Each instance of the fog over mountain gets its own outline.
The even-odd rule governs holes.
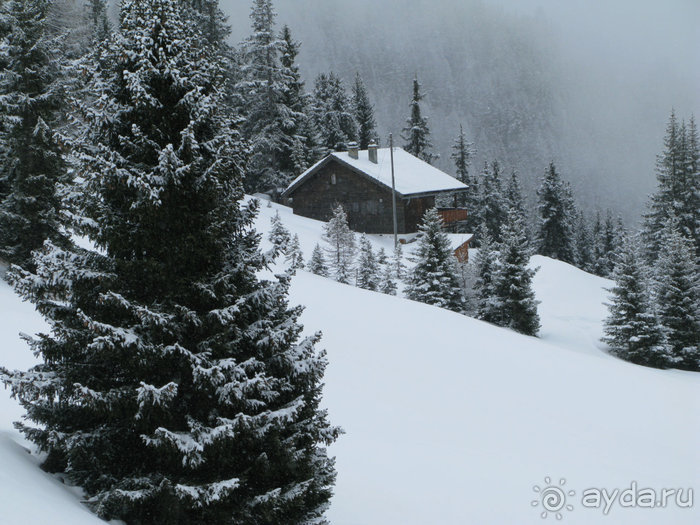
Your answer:
[[[480,171],[484,160],[500,160],[507,175],[513,167],[521,173],[527,190],[533,190],[550,159],[555,161],[563,176],[572,182],[577,197],[589,212],[598,207],[612,207],[628,220],[636,220],[655,184],[654,161],[662,146],[663,132],[672,106],[680,117],[700,116],[700,3],[695,0],[423,0],[355,0],[347,3],[334,0],[277,0],[278,27],[288,23],[296,40],[303,42],[299,60],[309,91],[318,72],[336,71],[349,84],[357,70],[363,76],[375,107],[381,141],[385,144],[390,131],[401,146],[400,134],[408,115],[412,78],[416,73],[427,95],[422,109],[429,118],[435,149],[442,155],[436,164],[451,173],[450,148],[461,123],[478,150],[472,170]],[[230,17],[234,45],[250,33],[250,0],[221,0],[221,6]]]

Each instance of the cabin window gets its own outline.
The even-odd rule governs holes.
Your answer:
[[[330,181],[332,185],[335,185],[336,183],[336,174],[334,173],[332,173],[330,177]]]

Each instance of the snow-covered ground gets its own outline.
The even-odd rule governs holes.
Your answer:
[[[293,281],[290,300],[307,306],[301,320],[309,332],[321,329],[329,360],[324,398],[333,422],[347,431],[331,449],[337,460],[338,479],[328,516],[335,525],[513,524],[542,523],[543,502],[533,486],[546,487],[545,477],[575,494],[565,496],[574,509],[560,508],[564,524],[700,524],[700,502],[690,509],[677,507],[674,494],[663,509],[622,507],[618,492],[606,516],[601,508],[584,508],[582,494],[587,489],[622,491],[637,483],[638,498],[642,489],[684,489],[682,501],[686,501],[688,487],[700,492],[700,446],[700,374],[655,370],[632,365],[607,355],[599,342],[608,282],[557,261],[534,256],[532,264],[541,268],[534,281],[542,319],[541,338],[526,337],[449,311],[348,286],[301,271]],[[10,425],[22,412],[4,391],[0,397],[0,523],[99,523],[80,507],[74,494],[36,467],[36,461],[16,444],[20,439]],[[33,358],[16,334],[46,328],[31,306],[20,302],[5,284],[0,284],[0,363],[10,368],[31,366]],[[290,209],[263,203],[256,225],[265,232],[276,209],[291,232],[298,234],[306,260],[321,236],[322,223],[292,215]],[[391,252],[392,236],[371,236],[371,242]],[[552,511],[546,519],[557,521]]]

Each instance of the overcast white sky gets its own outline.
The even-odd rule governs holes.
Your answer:
[[[560,30],[563,41],[572,53],[572,59],[585,62],[594,61],[602,65],[613,65],[631,71],[637,68],[659,68],[663,65],[674,71],[680,72],[695,89],[695,110],[700,102],[700,0],[486,0],[484,2],[502,6],[506,11],[518,11],[529,14],[540,13],[550,19],[555,27]]]

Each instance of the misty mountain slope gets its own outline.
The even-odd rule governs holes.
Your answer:
[[[606,281],[544,257],[534,257],[532,263],[541,267],[534,284],[542,315],[542,339],[527,337],[474,319],[419,303],[351,287],[300,270],[292,282],[290,303],[307,305],[301,319],[307,333],[323,330],[321,346],[329,352],[323,401],[333,422],[347,431],[330,450],[337,459],[338,480],[328,516],[335,525],[404,525],[484,523],[541,523],[542,506],[532,507],[534,485],[544,486],[544,477],[565,478],[573,510],[565,512],[565,523],[633,525],[657,523],[692,524],[699,520],[698,508],[634,509],[615,505],[605,517],[601,509],[582,508],[580,497],[585,488],[627,489],[633,481],[653,489],[693,487],[700,467],[696,436],[700,435],[700,382],[698,374],[643,368],[602,354],[598,341]],[[0,493],[7,493],[2,510],[10,516],[47,512],[40,502],[51,498],[51,524],[84,523],[71,514],[81,510],[74,495],[38,469],[11,440],[20,439],[10,424],[21,413],[4,389],[0,394],[0,464],[9,465],[13,474],[0,477]],[[0,322],[0,361],[13,368],[31,366],[33,359],[16,332],[33,333],[47,328],[29,305],[21,302],[4,283],[0,288],[0,306],[11,314]],[[263,203],[256,223],[266,249],[271,216],[278,210],[287,229],[299,236],[306,260],[321,235],[323,223],[292,215],[289,208]],[[371,237],[375,247],[392,242],[389,236]],[[16,480],[32,479],[33,492]]]
[[[700,77],[697,51],[700,41],[693,22],[700,14],[700,3],[684,0],[672,0],[660,3],[625,0],[592,3],[585,0],[397,0],[343,2],[331,0],[276,0],[278,26],[289,24],[295,39],[302,42],[299,60],[309,92],[318,73],[334,70],[349,84],[358,70],[362,74],[375,107],[380,137],[385,144],[390,130],[397,141],[409,112],[412,76],[417,73],[425,91],[424,114],[428,116],[434,144],[442,157],[435,164],[451,173],[450,148],[461,124],[478,150],[471,169],[480,172],[484,160],[499,159],[508,173],[513,166],[519,171],[532,200],[537,182],[550,160],[554,160],[580,200],[587,208],[612,207],[629,220],[639,216],[654,185],[654,164],[671,106],[681,115],[700,114]],[[250,33],[249,1],[224,0],[220,4],[230,17],[235,45]]]

